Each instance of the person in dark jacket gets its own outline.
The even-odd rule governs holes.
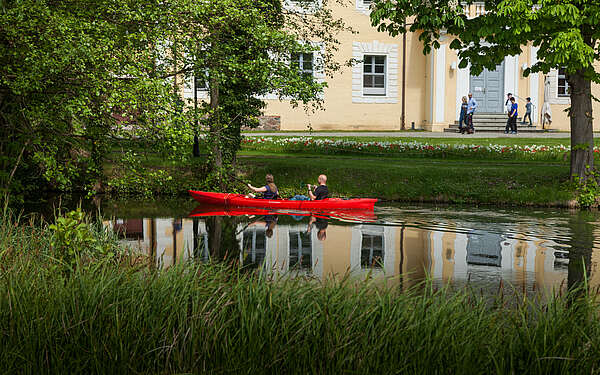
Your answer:
[[[517,134],[517,123],[518,109],[518,105],[514,97],[511,97],[510,99],[512,107],[511,106],[511,111],[509,114],[509,118],[511,130],[510,134]]]
[[[266,174],[266,185],[262,187],[255,187],[250,184],[246,185],[253,191],[259,193],[263,193],[262,196],[263,199],[278,199],[278,188],[274,183],[274,179],[272,174]],[[251,193],[249,196],[254,197]]]
[[[462,99],[461,109],[459,117],[459,132],[463,135],[467,128],[467,116],[466,118],[467,112],[468,104],[466,96],[463,96]]]

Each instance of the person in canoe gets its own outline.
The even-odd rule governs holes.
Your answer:
[[[318,178],[319,186],[308,185],[308,193],[311,200],[320,200],[328,198],[328,189],[326,184],[327,180],[327,175],[321,174]],[[314,193],[313,191],[314,188]]]
[[[318,181],[319,185],[307,185],[308,189],[308,196],[304,195],[296,195],[289,200],[320,200],[328,198],[328,189],[326,184],[327,180],[327,176],[323,174],[318,177]]]
[[[278,189],[274,182],[273,174],[266,174],[266,185],[262,187],[255,187],[250,184],[246,185],[252,190],[257,193],[262,193],[262,199],[278,199]],[[249,197],[255,198],[254,194],[248,194],[248,198]]]

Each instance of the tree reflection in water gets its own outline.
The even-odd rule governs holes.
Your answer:
[[[220,261],[224,261],[229,262],[238,258],[240,250],[240,246],[236,234],[236,229],[240,219],[233,217],[228,217],[214,216],[212,217],[207,217],[205,220],[208,236],[207,240],[211,258]],[[197,238],[199,234],[197,230],[193,231],[195,236],[194,245],[197,250],[196,243],[200,244],[200,242]],[[195,218],[193,222],[197,222],[199,219]]]
[[[592,252],[594,248],[594,228],[595,214],[588,211],[580,211],[570,216],[568,224],[571,231],[569,243],[571,247],[569,248],[568,281],[568,289],[571,290],[581,287],[585,281],[590,276],[591,268],[591,262]]]

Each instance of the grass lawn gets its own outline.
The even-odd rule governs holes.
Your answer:
[[[378,158],[372,157],[275,155],[251,156],[240,157],[240,168],[251,182],[258,185],[263,182],[266,173],[272,173],[283,196],[290,196],[296,193],[305,193],[302,183],[316,183],[316,177],[321,173],[327,174],[330,191],[336,196],[348,197],[361,196],[377,197],[383,200],[518,205],[564,205],[573,198],[573,191],[567,184],[569,169],[567,163],[518,162],[506,161]]]
[[[507,159],[506,155],[493,153],[475,154],[464,152],[429,154],[422,152],[379,153],[372,148],[343,154],[329,153],[320,153],[318,148],[303,151],[303,147],[287,148],[271,144],[260,150],[244,146],[238,157],[238,173],[255,185],[263,183],[265,174],[272,173],[283,197],[289,197],[299,193],[306,194],[304,184],[315,183],[318,175],[324,173],[328,175],[330,190],[335,196],[348,197],[374,197],[389,201],[418,202],[445,202],[449,203],[554,206],[569,206],[575,196],[573,184],[568,183],[569,175],[568,151],[546,158],[541,154],[515,154]],[[159,195],[167,191],[171,194],[187,195],[187,189],[204,189],[204,184],[198,173],[204,158],[183,163],[176,163],[162,158],[159,154],[142,152],[145,156],[139,163],[148,170],[164,170],[173,177],[172,181],[161,181],[153,175],[137,174],[130,178],[122,178],[123,173],[129,173],[119,165],[119,156],[124,149],[115,147],[105,168],[109,181],[121,181],[122,186],[116,191],[117,195],[141,190],[152,191]],[[527,145],[540,144],[545,140],[547,146],[563,144],[561,139],[495,139],[467,139],[485,145],[494,142],[498,144],[509,141]],[[415,138],[411,140],[423,143],[451,141],[457,144],[464,141],[460,139]],[[228,190],[247,191],[240,183],[234,183]],[[373,140],[367,137],[349,137],[350,141]]]

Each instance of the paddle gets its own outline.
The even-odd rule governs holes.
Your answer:
[[[248,182],[245,181],[233,175],[228,175],[232,180],[244,186],[245,189],[248,189]]]

